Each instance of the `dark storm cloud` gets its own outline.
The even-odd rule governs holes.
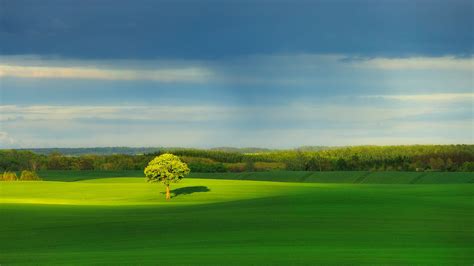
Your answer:
[[[472,25],[473,1],[450,1],[303,1],[116,1],[106,0],[98,1],[48,0],[41,1],[27,0],[1,0],[0,29],[1,53],[5,55],[22,54],[54,55],[77,58],[160,58],[207,59],[239,56],[252,54],[297,53],[325,53],[356,54],[366,56],[454,55],[465,56],[473,53],[473,36]]]

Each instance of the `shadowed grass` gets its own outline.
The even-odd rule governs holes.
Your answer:
[[[180,195],[187,195],[200,192],[208,192],[211,190],[206,186],[191,186],[187,187],[184,187],[171,190],[172,196],[172,197],[176,197]]]

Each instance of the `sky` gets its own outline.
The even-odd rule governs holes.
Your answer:
[[[225,146],[246,147],[288,148],[313,145],[334,146],[359,145],[446,144],[474,144],[474,36],[473,31],[474,3],[470,1],[405,0],[391,1],[387,0],[241,1],[180,0],[176,1],[62,0],[0,0],[0,148],[131,146],[139,147],[148,146],[211,148]]]

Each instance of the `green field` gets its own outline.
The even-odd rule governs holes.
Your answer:
[[[474,184],[415,185],[397,184],[327,184],[226,180],[187,178],[172,188],[175,195],[170,202],[165,202],[161,184],[147,184],[142,178],[112,178],[98,179],[91,175],[88,180],[74,182],[42,181],[40,182],[0,182],[0,251],[0,264],[153,264],[168,265],[191,264],[265,265],[272,264],[380,264],[471,265],[474,261]],[[62,180],[70,180],[69,176],[63,175]]]
[[[227,180],[244,180],[267,181],[317,183],[355,183],[378,184],[455,184],[474,183],[474,172],[411,172],[389,171],[378,172],[358,171],[325,171],[321,172],[301,171],[268,171],[266,172],[251,172],[233,173],[229,172],[223,173],[191,173],[188,178],[224,179]],[[62,171],[50,170],[48,171],[40,171],[39,174],[44,180],[51,181],[77,181],[101,178],[130,177],[137,177],[144,178],[143,171],[67,171]]]

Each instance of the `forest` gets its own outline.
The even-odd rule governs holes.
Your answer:
[[[193,172],[232,172],[281,170],[308,171],[447,171],[474,171],[474,145],[408,145],[404,146],[359,146],[321,149],[317,148],[313,149],[307,148],[288,150],[268,150],[246,153],[239,150],[165,148],[155,148],[152,153],[140,154],[94,154],[92,147],[89,154],[74,155],[61,153],[56,150],[52,150],[48,153],[40,153],[29,150],[0,150],[0,171],[45,170],[142,170],[153,157],[168,152],[179,156],[183,161],[187,163]],[[96,148],[97,151],[105,148]]]

